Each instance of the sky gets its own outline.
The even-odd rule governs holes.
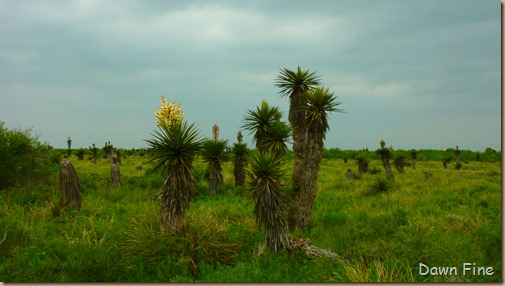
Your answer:
[[[395,149],[445,149],[458,147],[465,150],[483,151],[488,147],[501,150],[501,17],[499,0],[461,0],[392,0],[370,1],[361,0],[275,1],[144,1],[0,0],[0,120],[9,129],[31,129],[40,140],[58,148],[66,148],[68,136],[72,141],[72,148],[86,148],[95,143],[100,148],[108,141],[120,148],[143,148],[157,128],[154,114],[162,96],[182,104],[186,122],[195,123],[204,138],[211,138],[214,123],[220,126],[220,138],[234,143],[248,110],[255,109],[264,100],[282,110],[285,122],[289,111],[289,99],[280,95],[274,81],[282,68],[316,71],[321,77],[322,84],[333,92],[345,113],[329,114],[330,129],[326,135],[325,147],[345,150],[378,149],[381,138]],[[243,129],[245,142],[253,146],[252,137]]]

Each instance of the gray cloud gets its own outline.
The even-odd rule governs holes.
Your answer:
[[[74,145],[83,147],[108,141],[125,148],[146,146],[143,141],[155,127],[154,109],[158,107],[160,95],[182,103],[187,120],[197,123],[205,136],[210,136],[212,124],[220,124],[222,137],[234,141],[247,109],[252,109],[264,99],[288,113],[289,103],[278,96],[274,80],[280,68],[308,68],[321,74],[324,83],[334,91],[347,113],[331,115],[331,130],[325,146],[352,149],[365,147],[376,148],[381,138],[400,148],[446,148],[458,145],[468,149],[500,148],[500,4],[492,2],[469,1],[320,1],[316,4],[298,1],[253,1],[249,3],[230,1],[153,1],[2,1],[0,5],[0,120],[15,128],[35,127],[42,139],[57,147],[64,147],[68,136],[74,137]]]

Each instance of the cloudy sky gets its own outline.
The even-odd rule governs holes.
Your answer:
[[[144,147],[156,125],[154,110],[159,107],[161,95],[181,103],[187,121],[196,123],[204,137],[211,137],[213,124],[220,125],[221,138],[235,142],[245,114],[265,100],[281,109],[287,122],[289,99],[279,97],[275,79],[282,67],[295,70],[298,66],[319,73],[324,85],[334,92],[346,113],[330,114],[330,127],[325,146],[345,149],[378,148],[380,139],[398,149],[445,149],[459,145],[460,149],[483,150],[487,147],[501,149],[500,1],[467,0],[297,1],[134,1],[0,0],[0,120],[10,129],[32,129],[40,140],[58,148],[66,148],[67,137],[71,137],[75,148],[88,147],[95,142],[101,148],[107,140],[122,148]],[[251,147],[251,136],[246,136],[247,142]]]

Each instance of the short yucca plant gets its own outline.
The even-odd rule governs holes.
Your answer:
[[[265,240],[269,249],[275,252],[290,248],[289,241],[289,234],[286,216],[287,214],[287,203],[283,187],[280,180],[283,173],[281,167],[283,161],[279,158],[268,153],[266,154],[252,155],[248,158],[251,165],[251,170],[248,174],[249,180],[249,185],[251,189],[250,197],[255,203],[254,213],[258,224],[265,229]]]
[[[395,186],[393,182],[386,177],[382,176],[380,176],[375,178],[372,182],[368,184],[367,188],[368,194],[375,195],[383,193],[386,193],[394,190]]]
[[[225,140],[207,139],[203,144],[201,154],[203,161],[208,164],[207,174],[207,178],[209,185],[209,194],[212,196],[217,195],[221,186],[223,182],[223,178],[222,163],[227,160],[227,155],[225,151],[228,142]]]
[[[395,166],[400,173],[404,173],[404,171],[406,160],[406,156],[402,155],[398,155],[394,160],[394,162]]]
[[[190,200],[196,193],[195,179],[193,175],[193,162],[200,149],[201,141],[199,138],[199,132],[194,124],[188,125],[185,121],[180,124],[173,125],[169,128],[162,126],[151,134],[155,137],[146,141],[152,149],[151,154],[155,169],[163,170],[167,175],[166,179],[158,196],[160,202],[159,223],[162,232],[172,233],[180,231],[185,225],[185,212],[189,205]]]
[[[358,165],[358,169],[360,173],[364,173],[368,172],[369,165],[370,161],[369,157],[364,154],[360,154],[362,153],[358,154],[354,157]]]
[[[231,154],[232,156],[232,161],[234,170],[235,184],[236,187],[245,187],[245,183],[246,173],[245,169],[247,166],[247,157],[249,153],[249,149],[245,143],[237,142],[239,143],[234,143]]]
[[[81,203],[82,187],[80,183],[74,168],[72,164],[69,160],[63,160],[60,164],[59,185],[62,195],[62,207],[69,205],[75,210],[79,213],[81,208]]]

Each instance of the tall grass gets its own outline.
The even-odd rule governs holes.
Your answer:
[[[148,157],[122,157],[122,185],[116,189],[107,186],[111,163],[103,159],[94,164],[87,160],[80,161],[73,155],[71,159],[82,185],[82,207],[80,213],[68,208],[56,209],[60,202],[57,169],[50,177],[51,183],[28,188],[17,186],[0,192],[0,281],[17,282],[300,282],[502,282],[502,254],[501,163],[471,162],[459,170],[452,168],[444,169],[439,161],[418,161],[414,171],[407,166],[403,174],[395,174],[395,190],[372,195],[368,194],[369,184],[382,175],[366,173],[358,180],[348,181],[344,175],[349,167],[357,174],[358,165],[335,159],[323,159],[318,183],[319,187],[309,228],[299,235],[310,238],[313,244],[337,253],[343,259],[335,262],[324,258],[308,259],[301,253],[284,252],[277,254],[266,251],[263,231],[255,224],[254,205],[248,201],[246,189],[235,188],[231,163],[223,164],[224,180],[219,196],[208,197],[208,185],[204,179],[205,166],[200,159],[196,161],[197,194],[187,211],[187,226],[180,234],[170,236],[160,232],[157,221],[158,203],[156,196],[163,183],[163,175],[149,171]],[[464,262],[493,267],[494,276],[421,276],[418,272],[419,263],[434,266],[459,266]],[[380,167],[380,160],[371,160],[370,167]]]

